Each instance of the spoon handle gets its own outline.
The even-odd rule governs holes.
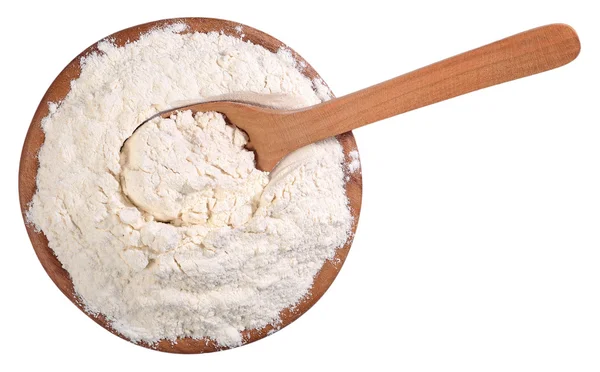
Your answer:
[[[300,112],[294,112],[295,124],[303,125],[309,133],[305,131],[303,141],[312,142],[355,129],[362,126],[422,107],[487,87],[532,75],[562,66],[575,59],[579,53],[580,47],[578,36],[570,26],[563,24],[552,24],[530,30],[444,60],[348,95],[322,103]],[[319,127],[309,124],[318,121]]]

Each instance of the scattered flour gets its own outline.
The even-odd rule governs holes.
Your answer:
[[[354,150],[353,150],[349,152],[350,161],[348,164],[348,172],[353,173],[360,169],[360,164],[359,155],[358,151]]]
[[[270,175],[253,167],[254,154],[244,149],[245,135],[226,124],[220,114],[180,112],[169,119],[153,119],[134,132],[139,123],[175,102],[219,96],[239,92],[255,92],[273,106],[284,108],[308,106],[329,98],[326,87],[303,76],[289,51],[270,52],[259,46],[217,33],[179,33],[186,27],[181,25],[152,31],[135,42],[119,48],[107,41],[99,43],[99,52],[81,59],[81,76],[72,82],[69,94],[60,104],[50,103],[50,114],[41,122],[46,138],[40,152],[36,191],[27,218],[48,237],[49,244],[72,278],[76,292],[89,312],[105,314],[117,331],[134,341],[152,342],[181,337],[210,338],[225,346],[242,345],[241,331],[278,323],[280,311],[297,303],[307,293],[318,270],[348,239],[352,220],[345,191],[342,147],[334,138],[304,147],[284,159]]]

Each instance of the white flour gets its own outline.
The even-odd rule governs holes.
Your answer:
[[[50,114],[41,122],[46,138],[39,155],[38,187],[27,217],[47,236],[50,246],[72,278],[76,292],[89,311],[105,314],[116,330],[132,340],[150,342],[181,337],[210,338],[227,347],[242,344],[240,331],[278,323],[280,310],[296,304],[306,294],[323,263],[348,239],[352,220],[344,188],[343,150],[334,138],[301,149],[287,157],[270,175],[253,168],[253,153],[244,150],[245,137],[225,124],[219,114],[207,113],[194,117],[184,112],[170,120],[155,119],[141,127],[119,152],[140,122],[174,102],[240,92],[252,92],[293,98],[274,101],[277,107],[308,106],[327,99],[323,85],[303,77],[290,53],[281,49],[276,55],[261,47],[221,34],[178,34],[185,27],[177,26],[145,34],[139,41],[119,48],[106,41],[99,45],[100,53],[83,58],[81,76],[72,82],[71,91],[60,104],[50,104]]]

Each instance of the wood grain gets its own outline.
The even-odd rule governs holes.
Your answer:
[[[38,108],[33,117],[23,146],[19,174],[19,193],[21,209],[29,237],[40,262],[50,277],[60,290],[80,309],[85,312],[74,291],[71,279],[49,247],[46,236],[27,223],[26,218],[27,207],[35,192],[38,165],[37,154],[44,141],[44,136],[41,126],[41,119],[48,115],[48,102],[59,102],[68,94],[71,80],[76,79],[80,73],[79,59],[97,50],[97,43],[85,50],[68,64],[51,85],[42,99]],[[354,219],[351,237],[344,247],[340,248],[333,259],[326,262],[316,277],[309,293],[295,308],[282,311],[280,328],[287,326],[314,305],[330,286],[343,264],[349,251],[359,218],[362,195],[362,179],[360,170],[349,175],[346,185],[346,190]],[[156,21],[123,30],[107,37],[119,46],[138,40],[140,35],[153,29],[182,22],[189,26],[189,32],[222,32],[227,35],[240,36],[236,28],[241,24],[223,20],[204,18],[179,18]],[[173,343],[165,340],[152,345],[142,343],[138,345],[161,351],[175,353],[206,353],[224,349],[211,340],[201,339],[182,338]],[[285,46],[282,42],[262,32],[242,24],[244,39],[260,45],[273,52]],[[336,136],[343,146],[346,162],[350,162],[349,152],[357,149],[353,135],[349,132]],[[266,336],[274,329],[270,325],[262,329],[243,331],[244,344],[256,341]],[[112,328],[103,316],[86,313],[91,319],[117,336],[126,339]],[[301,62],[306,63],[302,73],[310,78],[320,78],[314,69],[299,55],[290,49],[293,55]],[[51,340],[51,334],[46,339]]]
[[[269,172],[286,155],[302,146],[425,106],[488,87],[553,69],[569,63],[578,56],[580,49],[579,37],[570,26],[562,24],[552,24],[527,31],[458,55],[351,94],[304,109],[288,111],[250,105],[242,102],[211,102],[185,107],[194,111],[218,111],[224,113],[232,123],[247,132],[252,148],[256,152],[258,168]]]

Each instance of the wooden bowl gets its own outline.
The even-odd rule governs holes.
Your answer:
[[[41,232],[35,231],[34,227],[25,220],[25,215],[36,188],[36,180],[38,165],[37,154],[44,141],[44,134],[41,128],[41,119],[48,115],[48,102],[58,102],[64,99],[70,89],[71,80],[78,78],[80,73],[80,58],[98,50],[96,43],[85,50],[65,67],[53,82],[42,99],[33,118],[25,140],[20,161],[19,180],[19,192],[21,208],[27,231],[34,249],[42,265],[55,284],[80,310],[85,311],[82,305],[78,300],[70,277],[49,247],[47,237]],[[283,310],[280,315],[281,323],[277,328],[283,328],[298,318],[316,303],[333,282],[344,262],[350,248],[359,217],[362,194],[362,180],[360,170],[347,175],[346,190],[353,217],[352,235],[344,247],[338,249],[334,258],[325,262],[321,270],[315,277],[312,288],[296,307]],[[204,18],[179,18],[156,21],[129,28],[107,36],[118,46],[138,40],[141,34],[146,33],[152,29],[182,22],[190,26],[186,32],[222,32],[227,35],[240,37],[239,26],[243,27],[243,39],[262,46],[275,53],[280,47],[288,47],[278,40],[262,32],[247,26],[224,20]],[[176,342],[162,340],[154,344],[137,343],[142,346],[156,350],[175,353],[204,353],[227,349],[208,339],[179,338]],[[260,329],[247,330],[243,332],[243,343],[248,344],[266,336],[274,329],[270,325]],[[337,137],[343,147],[346,162],[350,161],[349,152],[357,149],[353,135],[349,132]],[[104,316],[86,313],[91,319],[112,333],[122,338],[127,339],[112,328]],[[315,70],[299,55],[290,49],[293,54],[303,67],[303,74],[310,78],[320,78]]]

